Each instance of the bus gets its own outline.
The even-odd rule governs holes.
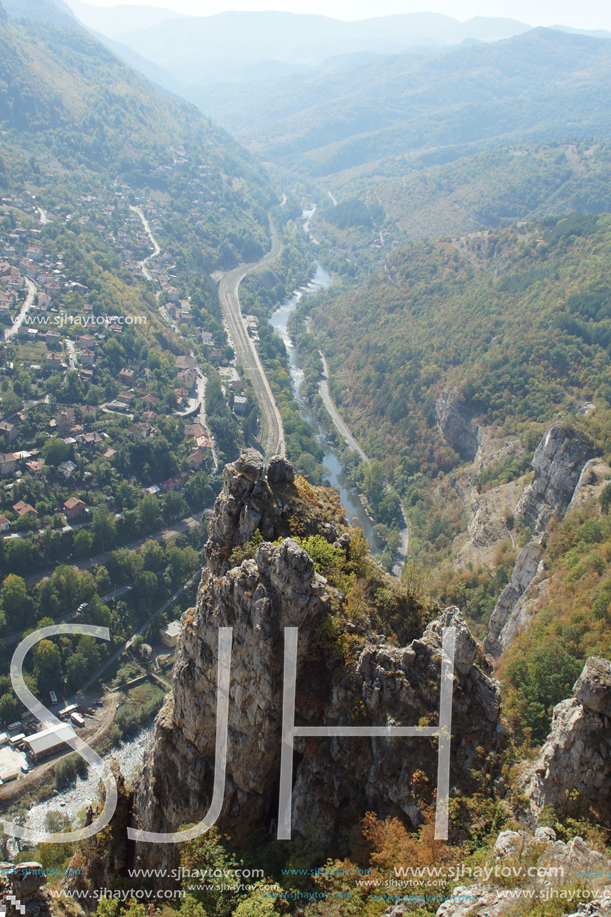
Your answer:
[[[71,712],[70,716],[72,720],[77,726],[81,727],[85,725],[85,721],[83,717],[80,713],[76,712]]]

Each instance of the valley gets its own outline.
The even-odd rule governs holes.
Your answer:
[[[27,913],[82,917],[608,917],[605,872],[611,865],[609,789],[611,693],[611,198],[611,33],[488,17],[460,21],[431,12],[350,21],[279,11],[227,11],[204,17],[144,6],[102,8],[79,0],[0,0],[0,641],[0,806],[3,822],[0,909],[27,899]],[[78,843],[19,838],[14,823],[58,833],[90,825],[108,799],[74,742],[81,738],[107,761],[118,793],[110,825]],[[25,661],[25,685],[46,711],[32,716],[12,675],[15,647],[45,627]]]

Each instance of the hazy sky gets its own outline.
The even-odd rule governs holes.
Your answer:
[[[268,9],[316,13],[346,20],[358,19],[395,13],[429,11],[443,13],[463,21],[477,15],[510,17],[533,25],[544,25],[561,24],[584,29],[604,28],[611,30],[611,3],[607,0],[582,0],[578,4],[571,0],[423,0],[334,0],[125,0],[130,4],[164,7],[192,15],[209,15],[225,10]],[[119,5],[115,0],[93,0],[93,5],[109,7]]]

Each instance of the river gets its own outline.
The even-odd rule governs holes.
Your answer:
[[[286,346],[291,375],[292,387],[301,415],[313,428],[324,453],[323,463],[325,476],[333,488],[339,492],[348,519],[351,523],[360,525],[371,547],[373,553],[382,553],[383,547],[374,532],[373,526],[361,502],[358,491],[345,475],[334,447],[329,444],[311,407],[302,397],[300,390],[304,375],[297,362],[296,350],[287,331],[288,320],[303,296],[329,287],[332,282],[331,277],[317,261],[317,268],[315,276],[309,284],[293,293],[272,315],[270,321],[275,331],[282,339]],[[304,217],[309,217],[314,211],[304,211]]]

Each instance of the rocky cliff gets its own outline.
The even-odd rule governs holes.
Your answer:
[[[551,732],[536,762],[528,770],[524,779],[524,793],[529,800],[532,815],[537,818],[545,806],[552,806],[560,816],[574,813],[576,803],[582,812],[589,808],[595,813],[599,822],[606,824],[611,814],[611,664],[608,660],[591,657],[587,662],[573,689],[573,697],[563,701],[554,708]]]
[[[287,460],[272,460],[267,468],[258,454],[250,452],[225,468],[223,493],[218,497],[206,550],[209,561],[198,592],[196,607],[183,616],[181,641],[177,648],[172,692],[160,712],[135,796],[134,825],[147,830],[167,832],[201,820],[210,806],[216,735],[216,678],[219,627],[233,627],[226,786],[219,827],[238,839],[256,826],[271,825],[277,816],[283,680],[284,627],[299,627],[296,722],[305,725],[419,725],[438,721],[442,631],[452,624],[457,631],[453,700],[451,787],[469,789],[475,768],[480,771],[489,794],[500,767],[497,753],[503,728],[500,724],[500,689],[458,609],[452,607],[426,626],[427,613],[369,557],[357,560],[355,536],[329,517],[335,502],[297,481]],[[382,815],[399,811],[416,825],[420,819],[418,804],[432,801],[437,779],[436,739],[361,738],[297,739],[292,829],[325,844],[371,807]],[[358,578],[368,571],[358,592],[362,609],[345,616],[345,595],[317,573],[307,552],[289,535],[297,530],[322,535]],[[176,855],[175,846],[139,844],[135,853],[140,865],[168,865]],[[373,633],[375,608],[387,607],[390,634],[393,608],[402,627],[390,638]],[[257,527],[266,540],[235,566],[231,552],[250,538]]]
[[[547,585],[547,574],[545,568],[545,527],[552,517],[562,519],[568,508],[591,494],[594,485],[602,478],[604,463],[592,458],[592,448],[589,442],[571,428],[554,425],[549,428],[535,452],[532,462],[534,473],[532,483],[526,488],[515,509],[515,514],[533,527],[537,537],[523,548],[516,560],[510,581],[501,593],[491,617],[484,645],[485,652],[497,657],[509,647],[517,635],[526,630],[541,601],[545,599]]]
[[[435,402],[435,411],[438,428],[444,439],[460,454],[463,459],[473,460],[478,450],[478,427],[473,421],[473,415],[460,395],[454,391],[442,393]]]
[[[568,427],[554,425],[549,428],[534,454],[532,464],[534,475],[532,483],[524,492],[516,508],[516,515],[521,515],[528,525],[533,525],[536,533],[544,532],[548,521],[554,516],[561,518],[570,503],[584,466],[593,456],[592,445],[576,431]]]

